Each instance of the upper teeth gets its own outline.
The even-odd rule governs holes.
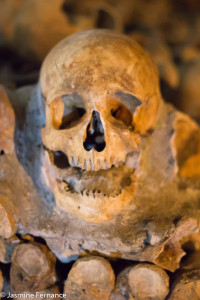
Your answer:
[[[112,165],[116,165],[115,166],[119,165],[121,161],[119,160],[121,159],[112,157],[108,159],[90,159],[92,158],[82,160],[78,157],[79,158],[76,158],[73,156],[72,155],[69,161],[69,162],[72,167],[78,167],[84,170],[97,171],[101,169],[110,169]]]

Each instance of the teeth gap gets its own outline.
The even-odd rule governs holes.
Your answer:
[[[93,160],[89,159],[90,167],[91,170],[93,170],[93,166],[92,161]]]
[[[73,167],[76,166],[74,157],[72,155],[71,157],[71,164]]]
[[[81,190],[81,194],[84,195],[85,188]]]

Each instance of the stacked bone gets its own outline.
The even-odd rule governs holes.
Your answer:
[[[123,299],[133,299],[133,297],[139,300],[151,299],[164,300],[169,292],[169,278],[166,272],[161,268],[155,265],[144,263],[131,267],[129,267],[122,271],[119,275],[116,283],[115,288],[112,293],[110,300]]]
[[[64,290],[65,295],[66,293],[66,299],[69,300],[73,299],[76,300],[80,299],[85,300],[89,299],[98,300],[102,299],[109,300],[110,294],[114,287],[115,277],[114,273],[111,266],[108,261],[103,258],[99,257],[85,257],[78,260],[73,266],[71,270],[65,283]]]
[[[13,253],[11,262],[10,279],[11,291],[15,294],[24,294],[24,298],[29,297],[25,294],[35,294],[35,298],[38,298],[39,293],[44,294],[59,294],[59,289],[55,284],[56,280],[56,276],[55,269],[56,258],[53,253],[49,251],[47,247],[41,244],[34,242],[28,242],[21,244],[15,248]]]
[[[191,254],[184,260],[180,269],[176,272],[174,277],[175,277],[171,290],[169,298],[171,300],[193,299],[196,300],[200,299],[200,253],[199,251]]]
[[[11,253],[10,288],[6,276],[4,282],[4,290],[3,287],[3,277],[0,271],[0,290],[6,294],[9,293],[20,294],[20,298],[26,299],[30,293],[34,299],[41,297],[45,299],[52,297],[59,299],[62,291],[65,299],[74,300],[132,300],[130,299],[145,300],[149,299],[156,300],[162,300],[166,299],[175,300],[186,300],[191,299],[198,300],[200,296],[200,255],[199,246],[200,234],[194,234],[190,237],[187,237],[184,241],[184,248],[191,253],[184,258],[180,268],[174,273],[169,273],[158,265],[148,263],[128,262],[124,264],[115,260],[108,261],[107,259],[96,256],[86,256],[79,259],[74,263],[66,278],[66,274],[61,276],[63,269],[69,269],[68,264],[62,264],[62,270],[58,268],[59,277],[56,275],[55,268],[56,259],[53,253],[44,245],[35,241],[31,236],[23,236],[23,240],[17,243],[14,248],[7,250]],[[165,259],[172,260],[168,252]],[[3,270],[8,262],[4,261]],[[122,271],[117,271],[122,267]]]

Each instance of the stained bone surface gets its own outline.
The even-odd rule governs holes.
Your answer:
[[[112,268],[108,261],[101,257],[90,256],[92,257],[85,257],[78,260],[73,266],[68,275],[68,277],[64,285],[64,293],[66,293],[66,299],[68,300],[72,299],[76,300],[81,299],[85,300],[89,299],[98,300],[102,299],[109,300],[109,297],[114,287],[115,280],[115,276]]]
[[[134,266],[130,266],[126,268],[119,274],[117,278],[115,287],[112,293],[111,299],[113,300],[123,296],[127,299],[132,299],[133,294],[136,299],[141,300],[149,299],[164,300],[169,292],[169,277],[165,271],[161,268],[152,264],[141,263]]]
[[[38,243],[26,243],[19,245],[15,248],[12,257],[12,261],[11,265],[10,278],[11,288],[13,292],[17,294],[20,293],[28,292],[32,293],[44,290],[51,287],[56,281],[56,277],[55,268],[56,258],[54,254],[49,251],[47,247]]]
[[[12,214],[18,226],[18,233],[43,237],[52,251],[62,260],[66,262],[81,254],[88,252],[129,259],[154,262],[170,271],[176,269],[184,253],[180,246],[180,239],[198,230],[197,220],[199,207],[200,188],[199,181],[200,173],[198,165],[200,154],[200,131],[198,125],[189,118],[163,102],[159,91],[157,71],[149,55],[134,42],[128,38],[108,31],[94,30],[73,36],[59,44],[46,59],[42,71],[41,84],[22,88],[12,93],[1,88],[1,122],[9,124],[3,128],[2,136],[8,137],[8,146],[1,138],[0,174],[1,192],[9,201]],[[103,50],[109,39],[111,48]],[[10,124],[6,121],[11,115],[14,120]],[[165,259],[171,254],[172,260]],[[71,73],[66,72],[70,65]],[[95,43],[96,51],[91,47]],[[99,56],[99,61],[94,60]]]

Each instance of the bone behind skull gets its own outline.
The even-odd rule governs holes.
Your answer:
[[[62,171],[56,167],[51,173],[55,179],[54,191],[57,203],[67,211],[72,212],[90,221],[99,222],[110,218],[122,209],[133,199],[135,190],[135,175],[132,170],[136,168],[138,156],[130,161],[130,157],[136,157],[133,153],[139,153],[141,138],[154,128],[158,109],[161,99],[159,89],[157,69],[148,54],[136,43],[127,37],[108,30],[89,30],[71,36],[60,42],[49,54],[43,64],[40,79],[41,87],[46,105],[46,125],[42,132],[43,143],[51,154],[55,156],[62,152],[63,164],[66,160],[66,166],[62,166]],[[117,177],[114,168],[119,168]],[[126,182],[125,177],[129,183],[124,186],[122,182]],[[119,189],[115,188],[115,184],[119,184]],[[105,168],[108,173],[101,173]]]

